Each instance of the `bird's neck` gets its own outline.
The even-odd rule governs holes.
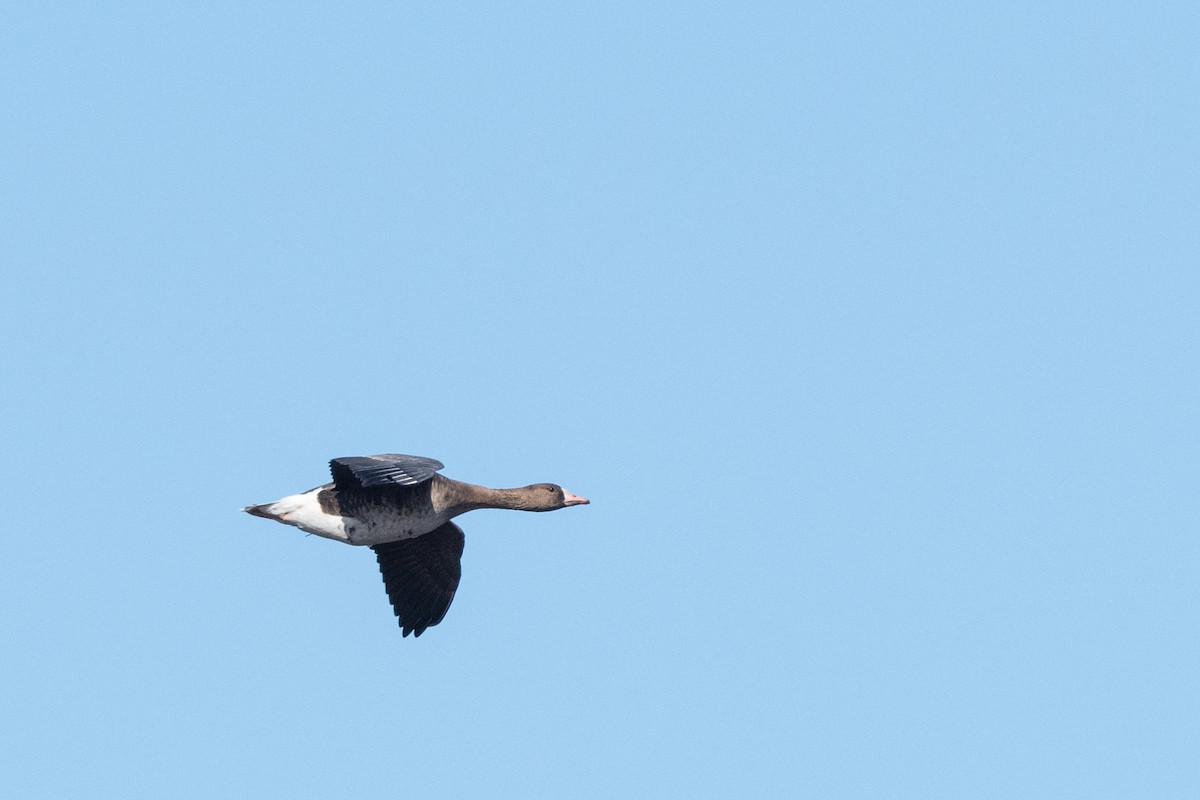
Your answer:
[[[452,517],[473,510],[488,508],[518,510],[530,510],[528,492],[523,489],[495,489],[453,480],[439,475],[435,479],[434,490],[438,508],[445,510]]]

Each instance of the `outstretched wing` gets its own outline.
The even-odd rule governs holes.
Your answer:
[[[398,454],[385,454],[367,457],[344,457],[331,460],[330,467],[336,489],[360,489],[383,486],[407,486],[419,484],[431,479],[435,472],[445,467],[440,461],[424,457]]]
[[[391,605],[405,636],[420,636],[427,628],[440,622],[451,604],[461,577],[461,560],[465,539],[462,531],[455,523],[447,522],[432,532],[416,537],[373,546]]]

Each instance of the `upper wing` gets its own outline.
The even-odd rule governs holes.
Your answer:
[[[332,459],[329,466],[337,489],[359,489],[377,486],[414,485],[431,479],[436,471],[445,467],[440,461],[424,457],[398,454],[385,454],[367,457],[345,457]]]
[[[440,622],[451,604],[461,577],[461,560],[465,539],[462,531],[455,523],[447,522],[432,532],[412,538],[373,546],[389,599],[405,636],[420,636],[427,628]]]

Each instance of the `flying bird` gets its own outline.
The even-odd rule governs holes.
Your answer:
[[[383,455],[335,458],[329,462],[333,481],[303,493],[290,495],[275,502],[244,507],[246,513],[297,527],[309,533],[353,545],[369,546],[375,553],[387,594],[404,636],[419,636],[429,627],[439,624],[450,606],[460,580],[464,533],[451,519],[470,510],[494,508],[530,511],[548,511],[590,503],[555,484],[541,483],[513,489],[492,489],[447,478],[437,473],[445,466],[432,458],[398,454]]]

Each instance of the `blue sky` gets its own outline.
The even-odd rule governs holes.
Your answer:
[[[6,267],[0,312],[7,530],[2,552],[0,787],[8,797],[379,797],[1194,798],[1199,791],[1197,413],[1200,18],[1193,4],[668,3],[12,4],[0,12],[0,247]],[[548,515],[487,511],[465,516],[464,582],[445,621],[418,640],[400,638],[371,554],[237,513],[239,508],[323,483],[330,456],[406,451],[444,460],[448,476],[499,487],[554,480],[594,502]]]

